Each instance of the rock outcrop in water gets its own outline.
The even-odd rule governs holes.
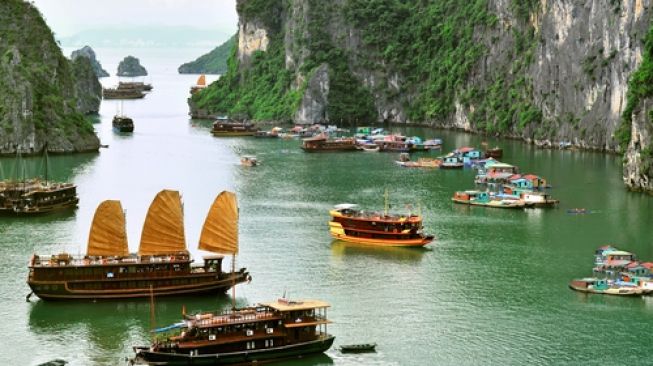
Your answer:
[[[227,72],[227,61],[236,43],[236,35],[235,35],[225,42],[208,53],[199,57],[199,58],[194,61],[182,64],[178,69],[179,74],[223,74]]]
[[[0,154],[15,154],[17,149],[25,153],[38,153],[47,145],[48,151],[62,153],[89,151],[98,151],[99,141],[90,122],[82,114],[97,112],[98,106],[91,95],[93,89],[97,89],[97,80],[88,61],[84,59],[74,63],[64,57],[53,36],[51,31],[34,5],[20,0],[5,0],[0,3],[0,23],[2,27],[0,34],[0,95]]]
[[[96,55],[93,49],[89,46],[85,46],[78,50],[73,51],[70,58],[74,61],[79,57],[87,58],[90,62],[94,72],[98,78],[110,76],[108,72],[103,69],[100,63],[96,58]]]
[[[131,77],[144,76],[148,75],[147,70],[140,63],[139,59],[135,57],[131,56],[127,56],[120,62],[118,67],[117,74],[118,76],[127,77]]]
[[[237,0],[237,7],[240,18],[237,53],[231,58],[232,69],[218,81],[191,100],[191,107],[221,114],[244,114],[254,119],[295,120],[299,122],[357,123],[384,122],[421,124],[517,138],[543,146],[555,146],[563,142],[585,149],[624,152],[619,132],[627,102],[628,79],[641,64],[644,38],[651,24],[651,0],[606,1],[501,0],[408,2],[396,0],[341,0],[330,2],[314,0]]]

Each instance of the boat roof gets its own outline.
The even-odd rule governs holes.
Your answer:
[[[225,257],[222,255],[215,254],[217,255],[206,255],[202,257],[205,260],[219,259],[223,259]]]
[[[360,207],[356,204],[346,203],[342,203],[344,204],[339,204],[334,206],[334,209],[339,210],[352,209]]]
[[[606,253],[604,254],[609,255],[633,255],[633,253],[626,251],[619,250],[615,250],[613,251],[609,251]]]
[[[466,147],[461,147],[455,150],[461,153],[470,152],[470,151],[474,151],[477,149],[473,147],[464,146]]]
[[[320,300],[313,300],[309,299],[303,300],[293,300],[279,299],[273,302],[263,303],[259,304],[265,306],[266,306],[282,312],[291,311],[296,311],[307,310],[317,308],[326,308],[330,307],[330,304],[324,301]]]

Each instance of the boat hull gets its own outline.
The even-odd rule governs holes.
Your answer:
[[[191,275],[187,276],[188,284],[172,286],[160,285],[163,281],[175,280],[174,278],[132,279],[145,284],[136,288],[111,289],[120,285],[110,287],[110,283],[119,283],[119,280],[86,281],[27,281],[34,294],[43,300],[84,300],[146,298],[153,296],[165,296],[196,295],[213,293],[217,294],[225,292],[234,285],[248,280],[248,272],[240,271],[223,277],[219,279],[209,279],[216,274]],[[101,288],[96,290],[78,289],[74,288],[77,283],[97,282]],[[193,283],[194,278],[197,282]],[[152,290],[149,289],[152,284]]]
[[[245,364],[257,362],[268,362],[295,358],[299,358],[306,355],[322,353],[329,349],[333,344],[335,337],[327,334],[324,338],[312,341],[296,344],[277,347],[239,352],[193,355],[176,353],[158,352],[154,352],[145,347],[135,347],[136,356],[136,360],[155,364],[166,365],[216,365]]]
[[[475,206],[495,208],[510,209],[522,209],[526,207],[526,205],[524,204],[494,204],[482,202],[476,202],[467,200],[463,200],[452,198],[452,200],[454,203],[470,205],[471,206]]]
[[[390,240],[371,238],[356,237],[338,233],[331,231],[331,234],[333,238],[344,241],[363,245],[389,247],[421,247],[426,245],[433,241],[435,237],[429,236],[422,238],[409,239],[401,240]]]
[[[237,137],[254,136],[256,133],[256,131],[212,131],[213,136],[218,137]]]
[[[572,283],[570,283],[569,288],[576,291],[584,293],[601,294],[605,295],[622,296],[641,296],[645,294],[643,290],[639,289],[627,289],[629,288],[624,289],[612,288],[604,290],[598,290],[580,286],[576,286]]]

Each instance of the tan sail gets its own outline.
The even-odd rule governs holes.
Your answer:
[[[198,248],[216,253],[233,254],[238,254],[238,209],[236,196],[234,192],[223,191],[218,195],[210,209],[205,221],[201,234]]]
[[[120,201],[114,200],[106,200],[101,203],[96,210],[90,230],[87,251],[87,255],[92,256],[125,256],[129,255],[128,245],[125,227],[125,218]]]
[[[164,190],[157,194],[148,211],[143,228],[139,250],[139,255],[161,255],[172,254],[186,251],[183,217],[183,210],[180,195],[178,191]]]
[[[197,85],[200,86],[206,86],[206,82],[205,75],[203,74],[198,78],[197,83]]]

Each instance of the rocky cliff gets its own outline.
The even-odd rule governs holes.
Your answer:
[[[53,36],[37,9],[29,3],[18,0],[5,0],[0,3],[0,91],[0,154],[15,154],[17,149],[25,153],[38,153],[47,145],[48,151],[62,153],[88,151],[98,151],[99,141],[90,122],[84,117],[83,113],[98,111],[94,105],[86,100],[93,81],[97,84],[97,79],[90,68],[90,64],[82,62],[75,65],[64,57]]]
[[[74,61],[79,57],[87,58],[90,62],[94,72],[98,78],[102,77],[106,77],[110,76],[108,72],[102,68],[100,62],[96,59],[96,55],[93,49],[89,46],[85,46],[80,49],[73,51],[70,58]]]
[[[197,59],[191,62],[185,63],[178,68],[178,72],[181,74],[224,74],[227,70],[227,60],[233,49],[236,44],[236,35],[234,35],[225,42],[214,49],[210,52],[201,56]]]
[[[92,64],[91,60],[85,57],[77,57],[71,61],[72,67],[72,71],[75,87],[75,92],[77,104],[76,105],[78,111],[84,114],[98,114],[102,98],[102,86],[96,75],[96,71]]]
[[[240,17],[238,47],[229,73],[191,101],[191,106],[221,113],[236,113],[254,119],[291,119],[301,122],[357,123],[382,122],[424,124],[479,133],[514,137],[545,146],[554,146],[561,142],[588,149],[623,152],[630,140],[629,125],[621,120],[626,111],[629,78],[641,64],[644,38],[651,24],[651,0],[475,0],[462,2],[457,0],[417,1],[385,0],[238,0],[237,7]]]
[[[119,63],[117,71],[117,76],[127,77],[131,77],[144,76],[148,75],[147,70],[140,64],[140,60],[138,58],[131,56],[127,56]]]

